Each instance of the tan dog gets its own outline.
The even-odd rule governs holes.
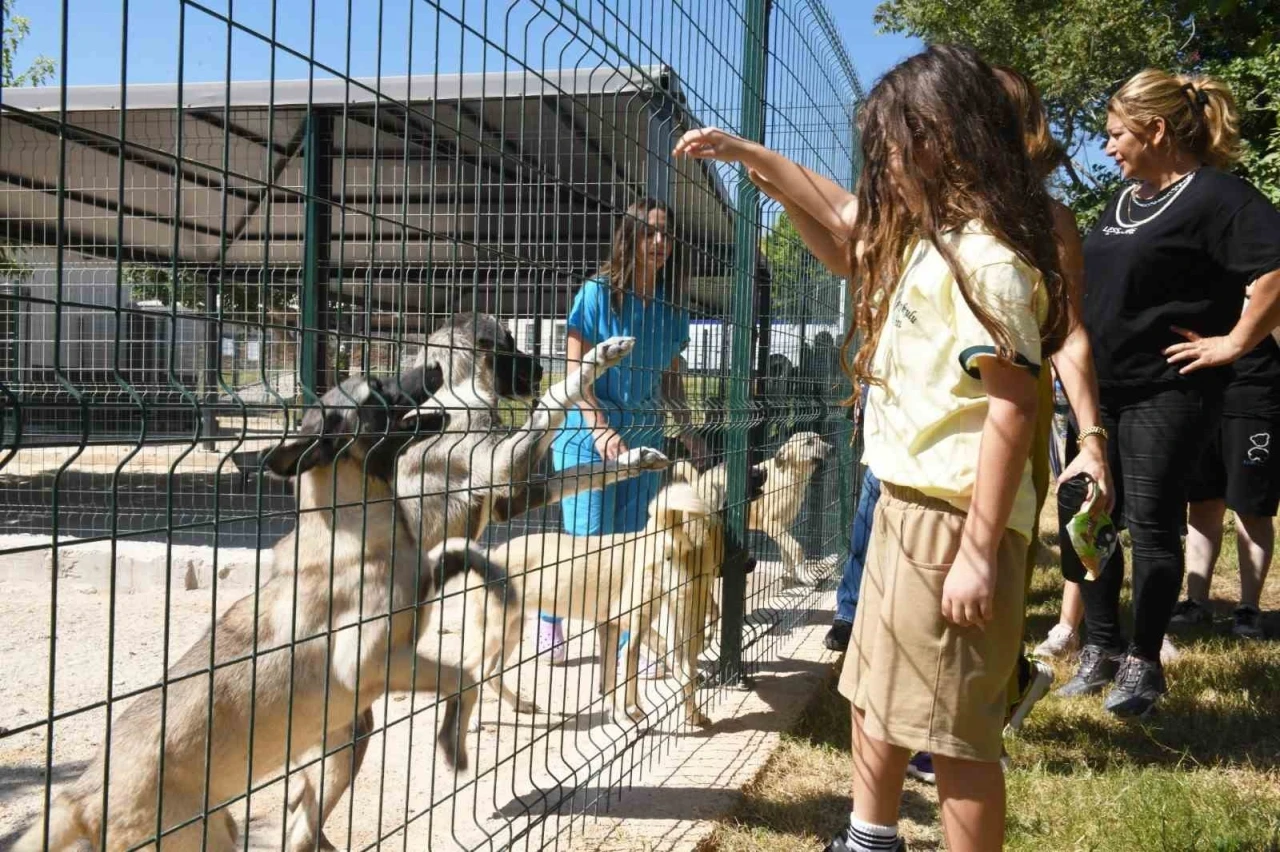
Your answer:
[[[469,569],[479,571],[491,589],[505,591],[505,573],[468,542],[442,544],[422,566],[391,487],[397,456],[405,446],[440,433],[448,418],[436,411],[421,413],[393,382],[355,376],[325,395],[319,407],[308,410],[297,436],[272,452],[265,464],[277,476],[297,476],[299,520],[296,532],[276,545],[277,574],[256,592],[234,603],[168,673],[166,693],[155,690],[140,696],[113,722],[110,745],[52,805],[47,844],[40,821],[17,842],[19,852],[83,848],[111,852],[153,844],[158,826],[167,852],[203,849],[230,852],[239,846],[232,811],[250,781],[257,784],[325,749],[351,742],[353,722],[387,691],[436,690],[449,694],[438,743],[450,765],[466,767],[464,731],[478,691],[464,670],[416,653],[417,630],[427,619],[418,610],[446,580]],[[296,809],[287,834],[289,850],[313,849],[322,821],[321,809],[305,772],[286,778]],[[490,618],[504,618],[503,605],[489,600]],[[104,797],[104,765],[110,753],[109,787]],[[163,813],[157,815],[157,798],[163,794]]]
[[[764,493],[751,504],[747,525],[749,529],[765,533],[777,543],[781,552],[785,576],[791,580],[797,579],[797,570],[805,561],[804,549],[789,531],[799,516],[809,483],[818,465],[830,452],[831,446],[815,432],[798,432],[786,440],[773,457],[759,466],[766,474]],[[723,488],[727,474],[726,465],[722,464],[702,474],[689,474],[690,467],[684,466],[673,475],[675,479],[692,483],[703,482]]]
[[[536,534],[516,538],[489,552],[489,560],[506,566],[511,584],[509,594],[521,612],[509,609],[506,625],[487,624],[485,676],[514,709],[527,704],[495,674],[516,660],[525,614],[537,611],[596,625],[601,668],[601,694],[614,696],[613,714],[641,722],[646,715],[637,698],[640,638],[659,655],[672,648],[682,680],[687,717],[692,724],[705,725],[709,721],[696,707],[697,659],[704,646],[702,624],[706,616],[705,602],[727,552],[720,506],[703,498],[690,485],[676,484],[664,488],[650,503],[648,524],[640,533],[577,537],[564,534]],[[628,629],[632,638],[626,649],[626,683],[622,696],[617,691],[616,653],[621,629]],[[658,618],[663,608],[672,617]]]
[[[589,394],[595,379],[631,353],[635,338],[613,337],[594,347],[536,402],[522,425],[514,429],[503,426],[498,401],[531,398],[543,377],[537,359],[519,350],[509,330],[494,315],[462,312],[431,333],[414,366],[396,381],[401,394],[420,406],[419,417],[431,410],[444,417],[443,435],[414,445],[398,456],[394,480],[399,512],[413,542],[424,558],[449,538],[479,539],[491,521],[504,521],[587,488],[595,488],[649,471],[666,469],[668,461],[659,451],[638,447],[609,462],[580,465],[546,477],[537,471],[569,409]],[[323,784],[316,766],[307,770],[309,786],[323,789],[322,811],[326,817],[338,803],[361,764],[373,724],[371,712],[356,718],[354,731],[346,741],[356,743],[354,756],[348,750],[325,758]],[[467,658],[468,671],[475,673],[480,667],[479,647],[475,660]],[[332,848],[322,836],[321,849]]]

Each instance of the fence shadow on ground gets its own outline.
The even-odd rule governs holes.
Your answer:
[[[22,791],[34,787],[43,788],[46,782],[46,772],[44,766],[19,765],[0,767],[0,804],[6,803]],[[55,792],[62,785],[77,778],[89,765],[89,761],[73,761],[54,765],[52,773]],[[26,831],[27,825],[23,826],[0,836],[0,849],[11,849],[21,834]]]

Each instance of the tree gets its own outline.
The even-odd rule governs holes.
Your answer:
[[[264,301],[268,310],[280,311],[295,308],[297,285],[271,284],[262,285],[224,282],[219,289],[189,268],[179,268],[177,287],[173,286],[172,268],[167,265],[129,265],[123,268],[123,282],[129,286],[131,296],[135,301],[154,300],[171,307],[175,300],[181,308],[212,314],[217,310],[213,297],[220,296],[224,314],[242,320],[247,317],[255,317]]]
[[[778,216],[771,228],[767,228],[762,241],[762,251],[768,263],[771,279],[771,315],[778,320],[797,320],[803,317],[811,321],[835,319],[839,308],[839,280],[815,259],[805,246],[795,226],[784,210]]]
[[[0,0],[0,18],[3,22],[3,28],[0,32],[0,86],[11,87],[42,84],[54,75],[55,67],[53,60],[43,56],[36,57],[24,72],[14,73],[14,61],[19,47],[29,34],[30,30],[29,20],[22,16],[12,15],[12,0]],[[10,247],[7,234],[0,234],[0,278],[25,278],[30,272],[29,267],[20,260]]]
[[[1247,153],[1240,172],[1274,199],[1280,192],[1280,143],[1276,136],[1280,83],[1276,76],[1278,58],[1274,35],[1280,27],[1280,5],[1271,0],[968,0],[882,0],[875,17],[882,30],[915,35],[928,42],[965,44],[974,47],[992,62],[1018,68],[1040,87],[1050,120],[1074,161],[1056,180],[1056,188],[1077,213],[1083,227],[1091,225],[1119,178],[1108,168],[1083,169],[1079,161],[1082,147],[1097,142],[1105,125],[1107,100],[1122,82],[1144,67],[1158,67],[1177,72],[1211,73],[1227,78],[1247,115],[1243,134]]]
[[[1248,177],[1274,204],[1280,205],[1280,43],[1275,43],[1259,55],[1248,55],[1211,65],[1210,70],[1229,84],[1236,95],[1242,114],[1242,133],[1245,143],[1245,153],[1241,165],[1241,173]]]
[[[3,30],[0,36],[0,85],[8,87],[41,85],[54,75],[56,66],[51,58],[40,56],[35,58],[29,68],[21,73],[14,73],[14,59],[20,45],[30,33],[30,22],[26,17],[12,14],[13,3],[9,0],[0,0],[0,17],[3,21]]]

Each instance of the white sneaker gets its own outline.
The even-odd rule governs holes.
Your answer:
[[[1180,657],[1180,652],[1174,645],[1167,635],[1163,641],[1160,653],[1160,662],[1162,666],[1169,665]]]
[[[1077,632],[1067,625],[1059,623],[1051,629],[1046,639],[1033,650],[1032,656],[1048,659],[1067,659],[1075,654],[1079,648],[1079,638]]]
[[[1054,680],[1054,670],[1047,664],[1041,660],[1030,661],[1032,671],[1030,682],[1026,685],[1015,706],[1005,729],[1005,734],[1017,732],[1022,726],[1035,704],[1049,692]]]

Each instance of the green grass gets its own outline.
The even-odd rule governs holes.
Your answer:
[[[1060,699],[1052,695],[1039,704],[1019,736],[1006,741],[1014,766],[1008,776],[1009,808],[1007,850],[1090,850],[1096,852],[1147,850],[1213,850],[1217,852],[1280,852],[1280,640],[1249,644],[1231,639],[1221,617],[1217,629],[1177,640],[1182,656],[1167,669],[1171,690],[1158,713],[1145,722],[1122,722],[1102,712],[1100,698]],[[795,732],[787,736],[764,770],[745,790],[741,805],[702,846],[702,852],[780,852],[820,849],[848,818],[850,779],[848,703],[836,693],[833,680],[813,701]],[[912,851],[944,849],[935,788],[907,781],[901,826]],[[1036,573],[1028,610],[1030,636],[1041,638],[1056,620],[1061,583],[1053,550],[1046,549]],[[1225,617],[1239,588],[1231,532],[1212,587],[1219,615]],[[1280,583],[1270,581],[1263,609],[1280,610]],[[1058,667],[1059,684],[1069,675],[1070,666]]]

